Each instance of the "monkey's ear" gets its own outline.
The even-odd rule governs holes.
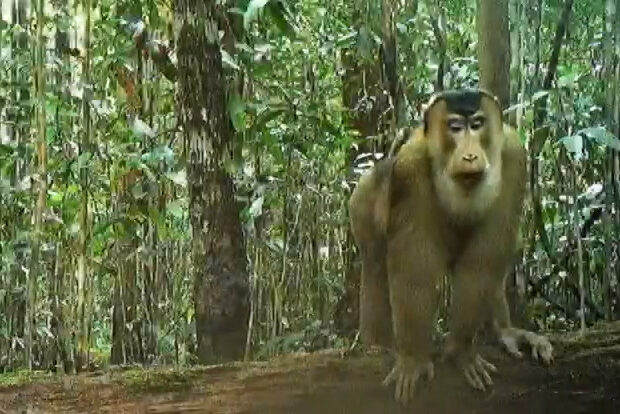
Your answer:
[[[504,121],[504,116],[499,99],[494,95],[484,90],[481,90],[481,109],[489,115],[492,121],[496,127],[500,128]]]
[[[498,119],[501,125],[503,122],[503,113],[500,102],[498,97],[489,91],[485,89],[479,89],[479,93],[481,94],[481,104],[486,98],[490,103],[491,107],[497,112]]]
[[[444,92],[437,92],[431,96],[426,104],[422,104],[424,131],[425,135],[428,131],[430,119],[430,114],[433,107],[436,103],[444,97]]]
[[[486,89],[480,88],[478,90],[480,94],[486,96],[490,99],[494,101],[496,105],[500,106],[500,102],[498,97]]]

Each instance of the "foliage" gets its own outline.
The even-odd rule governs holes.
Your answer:
[[[69,7],[55,7],[45,27],[48,38],[46,107],[49,172],[43,243],[44,269],[37,282],[37,364],[52,365],[54,348],[61,338],[69,350],[76,323],[77,292],[76,271],[83,194],[89,195],[91,304],[91,345],[97,364],[106,364],[113,340],[114,312],[120,301],[113,293],[122,282],[135,297],[122,297],[132,308],[125,325],[142,348],[153,331],[157,341],[149,362],[192,363],[195,347],[191,276],[191,251],[184,144],[178,140],[172,69],[175,63],[171,8],[167,2],[99,0],[91,34],[89,85],[81,79],[85,51],[77,44],[59,48],[58,32],[79,33],[81,15]],[[345,344],[331,322],[345,287],[348,259],[346,200],[356,178],[350,173],[352,148],[364,140],[350,124],[353,113],[342,102],[345,75],[344,53],[352,49],[362,60],[377,61],[381,39],[381,9],[362,2],[325,1],[229,0],[227,20],[240,19],[243,34],[237,33],[232,48],[222,45],[222,58],[230,87],[227,105],[236,144],[229,170],[234,177],[248,249],[254,310],[252,350],[257,359],[284,352]],[[617,213],[618,199],[609,193],[608,149],[620,150],[617,131],[610,132],[605,117],[606,83],[601,79],[605,65],[603,7],[577,2],[570,34],[562,53],[553,89],[539,90],[563,2],[544,2],[540,45],[533,38],[521,39],[525,51],[523,96],[506,113],[522,110],[522,134],[530,150],[536,134],[535,110],[540,102],[546,102],[545,141],[535,162],[539,167],[535,185],[540,189],[543,226],[539,229],[529,207],[523,231],[526,246],[518,271],[529,276],[530,313],[541,326],[571,326],[577,315],[575,241],[573,203],[578,203],[582,223],[603,205],[607,214]],[[2,18],[0,44],[0,288],[0,366],[8,370],[22,366],[25,283],[30,254],[31,223],[35,200],[31,182],[34,177],[33,29],[28,20],[13,22]],[[398,48],[398,68],[406,100],[402,124],[419,121],[421,106],[432,90],[444,52],[446,88],[477,84],[475,4],[465,1],[448,1],[441,18],[424,3],[398,9],[395,26]],[[618,273],[618,247],[608,250],[609,242],[620,233],[620,223],[614,217],[606,225],[594,224],[583,237],[588,294],[593,304],[587,310],[590,321],[601,317],[593,310],[620,305],[609,297],[619,290],[617,277],[606,281],[603,275]],[[94,133],[87,149],[81,146],[84,122],[81,106],[85,99],[90,106]],[[446,35],[445,51],[439,50],[434,22]],[[135,270],[135,280],[121,279],[128,262]],[[87,186],[82,186],[80,171],[87,171]],[[549,237],[548,248],[540,237],[541,229]],[[534,49],[540,50],[541,61],[537,63]],[[524,11],[533,19],[536,9]]]

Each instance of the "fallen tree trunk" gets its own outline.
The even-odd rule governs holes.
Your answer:
[[[373,413],[520,413],[620,413],[620,323],[593,329],[584,339],[572,334],[552,336],[557,358],[550,367],[541,366],[526,358],[517,361],[494,347],[485,347],[482,354],[498,366],[498,372],[494,377],[495,385],[485,393],[472,391],[452,367],[438,364],[435,379],[420,389],[413,405],[407,408],[400,407],[393,401],[393,389],[381,387],[380,382],[390,369],[391,360],[384,355],[357,354],[344,357],[340,351],[327,351],[313,354],[291,355],[266,362],[226,364],[222,366],[184,370],[160,369],[144,369],[125,371],[111,370],[96,376],[67,377],[18,386],[0,387],[0,412],[61,413],[83,412],[96,413],[179,413],[185,412],[221,414],[242,413],[288,414]]]

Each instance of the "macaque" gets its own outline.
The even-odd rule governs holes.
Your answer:
[[[452,293],[447,336],[441,359],[452,360],[472,387],[483,390],[492,384],[491,374],[497,369],[478,353],[475,344],[476,334],[483,323],[490,322],[497,339],[510,354],[520,358],[519,344],[528,343],[534,358],[551,363],[553,348],[547,337],[512,327],[503,286],[517,246],[518,229],[526,186],[526,154],[516,131],[503,123],[501,110],[497,98],[482,89],[443,91],[430,99],[424,114],[423,125],[410,132],[408,139],[361,177],[349,201],[349,208],[352,231],[362,259],[362,274],[360,292],[360,339],[366,344],[395,348],[396,363],[384,381],[384,386],[395,382],[395,399],[405,404],[411,399],[421,378],[433,379],[434,373],[432,333],[435,313],[438,305],[441,279],[446,275],[451,277]]]

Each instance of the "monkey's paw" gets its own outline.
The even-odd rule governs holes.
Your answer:
[[[412,399],[415,392],[416,386],[420,378],[426,376],[429,381],[434,378],[434,366],[432,361],[428,360],[421,362],[411,357],[407,357],[398,355],[394,367],[384,380],[382,385],[387,386],[394,381],[395,385],[395,399],[400,403],[405,405]]]
[[[471,357],[457,362],[467,381],[473,388],[481,391],[485,391],[487,386],[492,386],[493,382],[489,372],[496,372],[497,368],[492,364],[481,357],[478,353],[474,353]]]
[[[532,358],[535,360],[541,360],[546,364],[550,364],[553,360],[553,347],[547,337],[525,330],[513,328],[509,328],[501,331],[499,338],[500,343],[502,344],[509,354],[513,355],[514,357],[521,358],[522,354],[519,349],[519,343],[526,343],[530,346]]]

